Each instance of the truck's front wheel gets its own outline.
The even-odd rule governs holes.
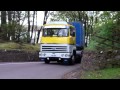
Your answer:
[[[71,65],[74,65],[75,63],[75,55],[72,55],[69,61],[70,66]]]
[[[51,61],[46,59],[45,62],[47,64],[51,63],[49,62]]]

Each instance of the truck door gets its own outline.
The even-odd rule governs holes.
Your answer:
[[[75,28],[71,27],[70,28],[70,35],[71,39],[70,39],[73,45],[74,43],[75,45]]]

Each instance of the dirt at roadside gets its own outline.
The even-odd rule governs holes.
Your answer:
[[[72,71],[65,74],[62,78],[63,79],[81,79],[81,77],[84,73],[84,71],[81,66],[80,67]]]
[[[96,52],[92,51],[85,51],[83,56],[82,61],[79,68],[77,68],[77,69],[65,74],[62,78],[63,79],[82,79],[81,77],[83,76],[85,72],[90,71],[98,70],[106,68],[120,67],[120,51],[115,50],[113,51],[101,51],[103,52],[99,51]]]

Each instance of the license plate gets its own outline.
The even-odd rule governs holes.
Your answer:
[[[53,54],[54,55],[50,55],[53,57],[57,56]]]

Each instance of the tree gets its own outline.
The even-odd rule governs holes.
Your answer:
[[[1,11],[1,25],[2,25],[6,24],[6,11]]]
[[[35,11],[33,11],[33,19],[32,24],[32,28],[31,32],[32,30],[31,39],[32,39],[33,32],[34,26],[35,15]]]
[[[120,32],[119,25],[120,25],[119,21],[119,17],[120,15],[118,11],[113,11],[115,12],[111,11],[100,11],[102,12],[97,13],[99,12],[95,12],[95,21],[94,25],[95,27],[93,29],[93,34],[92,38],[93,37],[95,42],[97,42],[97,45],[93,46],[96,47],[98,49],[103,49],[101,50],[106,49],[119,49],[120,43],[119,44],[119,40],[118,38],[120,37],[120,33],[119,30]],[[97,17],[97,22],[96,20]]]
[[[27,11],[28,24],[28,31],[27,38],[27,42],[30,43],[30,11]]]
[[[49,11],[44,11],[44,16],[43,25],[46,24],[48,17],[49,17],[50,13]],[[42,26],[38,32],[38,36],[37,41],[38,42],[40,34],[41,28],[42,28]]]
[[[12,11],[7,11],[8,13],[8,28],[9,26],[8,31],[8,40],[10,40],[11,33],[12,27],[11,29],[12,21]]]
[[[47,17],[48,11],[44,11],[44,17],[43,24],[46,24],[48,16]]]
[[[7,36],[5,25],[6,25],[6,11],[1,11],[1,32],[2,36],[1,34],[2,37],[1,38],[5,40],[6,40]]]

